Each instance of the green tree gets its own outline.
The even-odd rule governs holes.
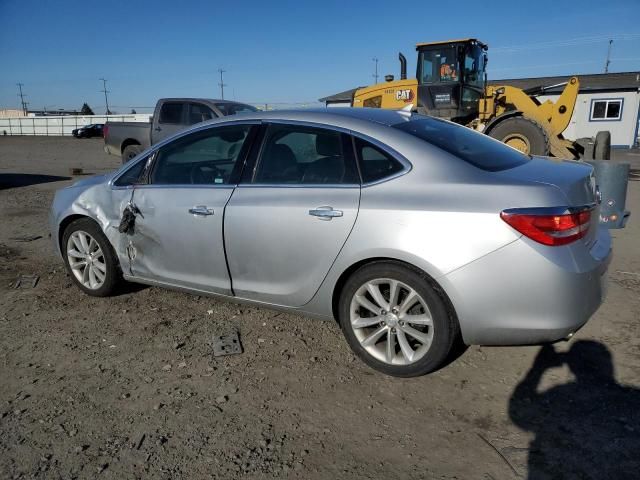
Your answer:
[[[84,103],[83,104],[80,113],[83,115],[94,115],[94,113],[93,111],[86,102]]]

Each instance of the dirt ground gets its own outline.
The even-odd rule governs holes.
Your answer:
[[[470,348],[448,366],[431,375],[407,380],[386,377],[367,368],[351,354],[336,324],[156,288],[130,287],[114,298],[90,298],[75,288],[49,246],[47,214],[54,191],[81,177],[70,178],[69,167],[79,167],[92,174],[114,169],[120,161],[103,153],[100,139],[0,137],[0,478],[252,478],[349,479],[372,478],[505,479],[640,478],[640,182],[629,183],[628,207],[636,213],[625,230],[614,231],[614,250],[607,301],[572,341],[550,347]],[[214,358],[212,354],[212,336],[238,328],[245,351],[240,355]],[[12,288],[19,274],[39,274],[36,288]],[[633,151],[624,158],[638,165],[640,155]]]

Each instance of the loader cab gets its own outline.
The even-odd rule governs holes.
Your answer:
[[[429,115],[448,119],[458,123],[465,124],[476,118],[479,112],[479,100],[484,95],[486,79],[485,70],[487,59],[486,52],[487,46],[475,39],[464,39],[451,41],[428,43],[420,43],[415,47],[418,53],[417,72],[416,77],[418,81],[418,110]]]

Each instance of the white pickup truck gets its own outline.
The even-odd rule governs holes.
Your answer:
[[[123,163],[127,162],[150,146],[192,125],[216,118],[244,112],[253,112],[258,110],[253,106],[232,101],[196,98],[164,98],[157,101],[153,116],[149,122],[109,122],[104,125],[104,133],[105,151],[110,154],[121,156]]]

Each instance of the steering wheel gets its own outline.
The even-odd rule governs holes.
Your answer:
[[[216,178],[221,178],[219,170],[215,167],[210,165],[204,164],[194,164],[191,169],[190,176],[191,184],[214,184]]]

